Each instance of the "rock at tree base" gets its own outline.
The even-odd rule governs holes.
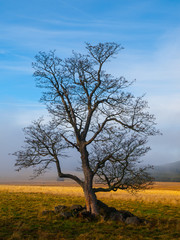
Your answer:
[[[87,211],[85,209],[81,211],[80,211],[77,216],[78,217],[85,219],[88,221],[93,221],[97,219],[95,215],[90,213],[91,212]]]
[[[133,217],[127,217],[125,221],[126,225],[127,224],[139,225],[143,223],[143,222],[144,221],[139,218],[135,216]]]
[[[55,207],[55,213],[59,213],[64,211],[68,209],[68,207],[64,205],[59,205]]]
[[[80,211],[84,209],[86,208],[84,208],[80,205],[72,205],[70,208],[70,210],[73,210]]]
[[[117,211],[118,212],[114,212],[110,213],[108,220],[114,221],[118,221],[123,222],[124,220],[123,215],[121,214]]]
[[[73,216],[71,212],[67,211],[65,212],[61,212],[60,211],[59,216],[63,217],[67,219]]]
[[[148,222],[144,220],[137,217],[130,212],[129,211],[121,210],[120,211],[115,208],[111,207],[107,207],[109,206],[99,200],[97,200],[99,210],[100,214],[104,219],[104,220],[108,220],[120,222],[125,222],[123,223],[129,224],[138,225],[147,223]]]
[[[110,220],[110,221],[123,222],[127,224],[138,225],[147,223],[147,221],[143,219],[141,219],[137,217],[130,212],[129,211],[121,210],[120,211],[113,207],[109,207],[104,203],[99,200],[97,200],[100,216],[104,218],[103,219],[107,221]],[[80,206],[82,205],[73,205],[69,207],[64,205],[59,205],[55,207],[55,211],[44,211],[43,210],[42,215],[55,214],[66,219],[70,218],[71,217],[76,217],[81,218],[87,221],[93,221],[99,219],[93,214],[92,214],[85,209],[87,208]]]

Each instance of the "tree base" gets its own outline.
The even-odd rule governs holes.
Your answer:
[[[97,200],[97,202],[99,210],[99,214],[100,215],[96,216],[87,211],[86,209],[87,208],[80,205],[73,205],[69,207],[70,206],[60,205],[56,206],[54,211],[50,210],[52,211],[47,210],[42,212],[42,216],[49,215],[56,215],[64,219],[75,218],[79,218],[83,219],[88,222],[91,221],[97,221],[100,219],[98,218],[103,218],[104,221],[113,221],[120,222],[128,224],[137,225],[143,225],[148,223],[148,221],[144,219],[140,218],[136,216],[130,212],[129,211],[121,210],[120,211],[115,208],[111,207],[109,207],[104,203],[99,200]]]

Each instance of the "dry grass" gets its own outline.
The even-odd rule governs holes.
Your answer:
[[[98,198],[102,198],[132,201],[140,201],[147,202],[162,203],[168,205],[179,205],[180,207],[180,183],[154,183],[153,188],[135,193],[129,193],[126,191],[121,191],[106,193],[99,193],[97,194]],[[12,192],[33,193],[44,193],[62,195],[77,196],[75,197],[81,196],[82,198],[83,194],[82,188],[79,187],[73,184],[67,183],[59,183],[59,186],[50,186],[28,185],[30,186],[24,185],[0,185],[0,191]]]
[[[84,205],[84,199],[82,189],[76,185],[65,182],[61,182],[56,184],[48,183],[49,186],[45,186],[45,183],[31,185],[23,184],[0,185],[0,240],[23,240],[27,239],[48,240],[64,240],[68,239],[75,240],[106,240],[104,239],[113,240],[132,240],[137,240],[144,239],[150,240],[154,239],[165,240],[171,240],[180,239],[180,183],[156,183],[153,188],[133,195],[123,191],[118,191],[114,193],[99,193],[97,197],[110,206],[115,207],[120,210],[127,210],[140,217],[147,219],[150,222],[146,225],[138,226],[133,226],[110,221],[103,221],[87,222],[82,219],[64,219],[54,215],[42,216],[42,210],[53,210],[55,206],[61,204],[66,205],[79,204]]]

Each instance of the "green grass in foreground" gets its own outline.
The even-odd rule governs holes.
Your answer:
[[[66,239],[93,240],[106,239],[110,240],[117,239],[144,239],[166,239],[171,240],[176,239],[180,239],[180,231],[179,206],[170,206],[154,203],[143,203],[135,201],[129,201],[100,199],[110,206],[116,207],[118,209],[127,210],[140,217],[144,217],[151,222],[145,226],[133,226],[115,222],[106,222],[102,220],[94,222],[87,222],[81,219],[71,219],[65,220],[54,215],[42,216],[41,213],[44,210],[53,210],[55,206],[62,204],[65,205],[80,204],[84,205],[84,201],[83,198],[79,197],[64,196],[40,193],[13,193],[2,191],[0,194],[0,240],[21,240],[25,239],[32,240],[30,239],[49,240]]]

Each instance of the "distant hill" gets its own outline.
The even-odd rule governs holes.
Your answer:
[[[165,181],[176,182],[180,182],[180,161],[176,161],[178,162],[175,162],[167,164],[156,166],[153,167],[155,168],[150,171],[151,175],[155,178],[156,181]]]

